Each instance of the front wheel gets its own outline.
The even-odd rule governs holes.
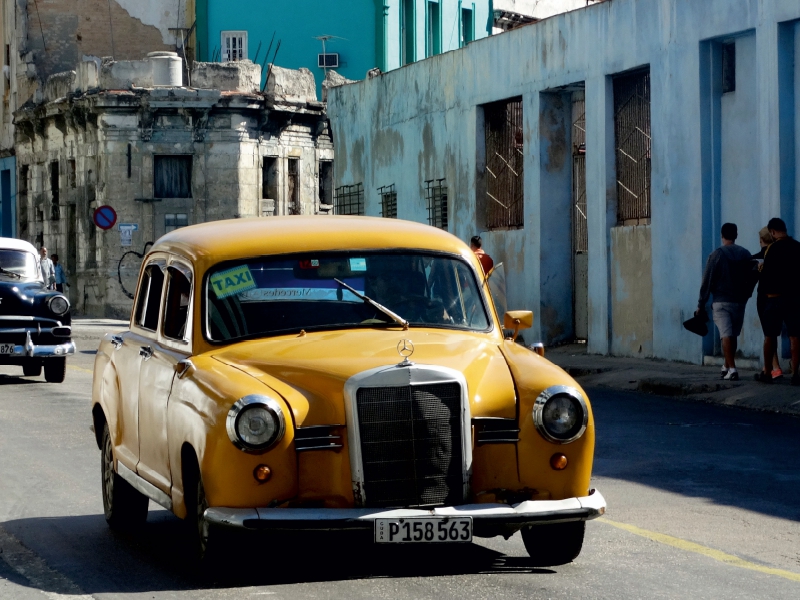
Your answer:
[[[50,383],[59,383],[64,382],[66,370],[66,357],[61,357],[59,358],[52,358],[44,360],[44,370],[45,380]]]
[[[554,566],[566,564],[577,558],[581,551],[585,532],[585,521],[570,522],[547,525],[541,525],[523,528],[521,532],[523,542],[528,553],[535,566]]]
[[[42,366],[40,362],[36,361],[31,361],[23,364],[23,375],[27,377],[37,377],[41,374]]]
[[[147,517],[149,499],[135,489],[126,481],[119,476],[114,469],[113,450],[107,423],[103,427],[101,470],[104,513],[109,526],[114,529],[129,530],[145,522]]]
[[[185,522],[191,549],[191,556],[199,567],[205,566],[219,560],[218,554],[222,547],[221,533],[209,523],[205,517],[205,512],[209,507],[198,465],[194,464],[189,467],[184,481],[185,499],[187,512]]]

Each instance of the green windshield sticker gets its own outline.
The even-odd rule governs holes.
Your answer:
[[[217,297],[221,299],[231,296],[256,287],[256,284],[249,269],[248,264],[237,267],[214,274],[210,278],[210,283]]]
[[[350,268],[351,272],[365,272],[367,269],[366,260],[363,258],[350,258]]]

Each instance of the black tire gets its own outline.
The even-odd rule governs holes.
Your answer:
[[[119,476],[114,469],[113,449],[107,424],[104,422],[101,453],[101,482],[103,499],[104,513],[107,522],[112,529],[123,530],[130,530],[145,522],[147,517],[149,499],[135,489],[126,481]]]
[[[190,557],[197,566],[205,566],[217,560],[217,553],[220,545],[219,532],[212,527],[205,518],[204,512],[208,507],[208,502],[205,494],[205,490],[196,460],[184,466],[184,490],[187,513],[184,521],[190,546]]]
[[[52,358],[44,360],[44,372],[45,380],[50,383],[61,383],[64,381],[66,372],[66,357],[61,357],[59,358]]]
[[[23,371],[23,375],[27,377],[37,377],[41,375],[42,367],[41,363],[37,362],[29,362],[22,365]]]
[[[526,549],[535,566],[554,566],[566,564],[576,559],[581,552],[585,531],[585,521],[580,521],[547,525],[541,525],[523,528],[521,534]]]

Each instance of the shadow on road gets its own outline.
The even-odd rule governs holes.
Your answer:
[[[0,386],[5,385],[33,384],[38,383],[45,383],[41,378],[32,379],[21,376],[10,375],[4,374],[0,374]]]
[[[369,532],[332,533],[295,533],[238,535],[226,540],[224,557],[200,573],[192,560],[181,521],[164,510],[151,510],[146,525],[134,533],[120,533],[109,530],[102,515],[14,520],[4,523],[2,527],[88,594],[181,591],[220,587],[262,586],[361,579],[445,576],[468,574],[536,573],[547,574],[556,571],[534,568],[527,558],[507,556],[475,544],[440,547],[420,545],[386,547],[373,544]],[[60,589],[50,589],[39,581],[38,590],[60,593]]]
[[[800,507],[795,500],[800,494],[800,418],[631,393],[597,389],[589,390],[597,431],[594,475],[630,481],[686,496],[705,498],[718,504],[736,507],[791,520],[800,520]]]

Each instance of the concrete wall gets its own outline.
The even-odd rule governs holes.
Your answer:
[[[737,219],[742,242],[754,246],[758,230],[771,216],[786,215],[793,233],[798,224],[798,136],[793,125],[799,114],[797,63],[799,3],[792,0],[612,0],[558,15],[358,84],[333,89],[329,98],[329,113],[337,146],[336,185],[364,183],[368,214],[380,214],[376,187],[396,183],[399,217],[426,222],[422,181],[432,177],[448,177],[451,231],[463,239],[480,232],[491,255],[507,264],[510,307],[535,309],[537,319],[531,336],[554,342],[568,328],[566,285],[552,283],[554,274],[571,272],[571,256],[553,240],[553,227],[565,222],[563,188],[549,155],[551,128],[545,115],[555,95],[578,84],[585,89],[587,200],[589,227],[589,350],[598,353],[616,352],[700,362],[705,342],[683,330],[680,324],[694,312],[705,257],[717,246],[722,219]],[[651,80],[651,224],[617,230],[613,75],[649,65]],[[525,218],[523,229],[486,232],[483,223],[483,176],[481,104],[522,95],[524,108]],[[721,98],[720,44],[732,38],[737,43],[737,91],[729,98]],[[755,356],[760,333],[750,311],[743,339],[745,353]],[[632,305],[639,314],[634,320],[627,314]]]

